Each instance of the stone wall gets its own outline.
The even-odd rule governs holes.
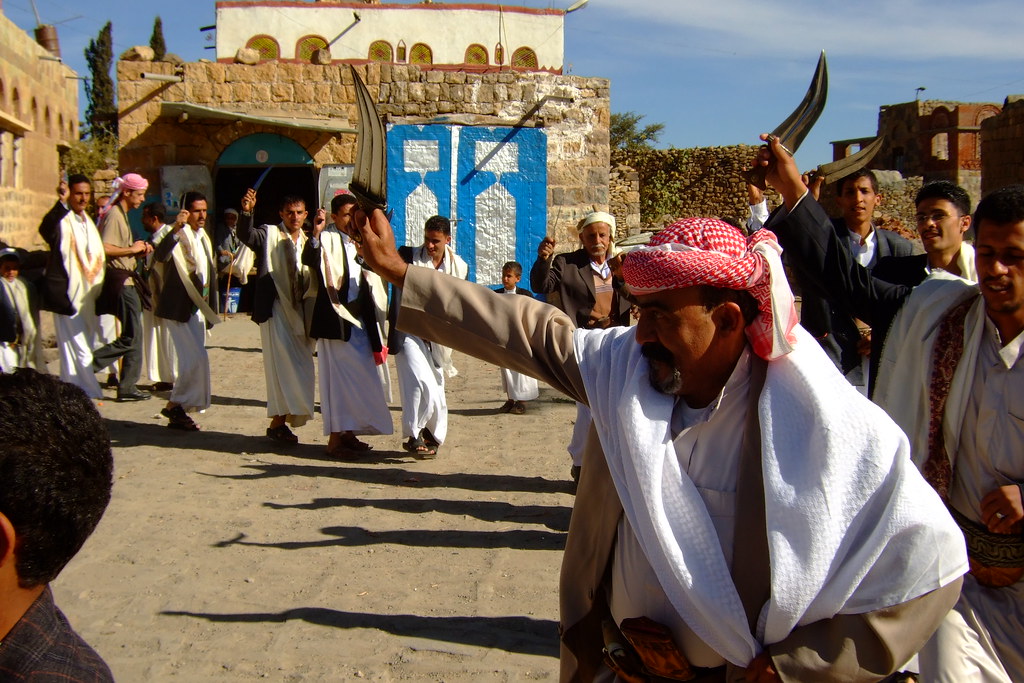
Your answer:
[[[617,165],[611,172],[609,182],[609,193],[610,199],[609,212],[616,217],[617,229],[617,236],[621,238],[639,232],[641,227],[640,200],[640,181],[639,174],[629,166]]]
[[[651,150],[638,154],[630,161],[637,168],[640,196],[642,229],[650,231],[659,229],[672,220],[690,216],[716,216],[744,223],[749,215],[747,185],[742,173],[748,167],[756,152],[754,146],[739,146],[685,149]],[[874,219],[878,225],[895,231],[912,240],[917,240],[914,198],[922,183],[922,177],[903,178],[899,173],[891,171],[876,171],[884,200]],[[840,212],[835,202],[834,186],[823,188],[821,202],[830,215],[839,216]],[[781,200],[775,190],[769,189],[766,194],[770,209],[778,206]]]
[[[981,123],[982,178],[982,194],[1010,184],[1024,183],[1024,95],[1007,96],[1002,113]]]
[[[639,153],[630,161],[639,174],[640,186],[641,223],[645,230],[660,229],[668,220],[691,216],[715,216],[745,221],[749,214],[747,187],[742,172],[749,167],[756,153],[756,147],[745,145],[683,149],[650,150]],[[770,201],[776,197],[774,191],[769,191]]]
[[[55,190],[60,178],[58,148],[78,138],[77,81],[74,72],[55,58],[6,17],[0,13],[0,240],[24,248],[38,248],[42,243],[37,234],[39,220],[55,199]]]
[[[265,62],[255,65],[196,62],[177,67],[168,64],[121,61],[117,64],[121,171],[139,172],[157,184],[160,166],[201,164],[213,169],[221,152],[231,143],[252,133],[283,133],[306,149],[316,165],[354,162],[356,135],[281,128],[265,123],[161,116],[161,102],[183,102],[264,116],[291,117],[297,120],[332,119],[354,127],[357,120],[352,81],[348,66]],[[610,104],[608,79],[521,72],[473,73],[425,69],[414,65],[374,64],[356,66],[374,98],[385,123],[541,127],[548,137],[548,232],[558,240],[576,239],[574,225],[586,212],[608,209]],[[184,82],[171,84],[141,79],[142,72],[170,74],[180,67]]]

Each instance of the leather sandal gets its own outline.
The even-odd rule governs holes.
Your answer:
[[[276,427],[268,427],[266,431],[266,436],[275,441],[291,444],[294,444],[298,442],[298,437],[290,430],[286,424],[283,424]]]

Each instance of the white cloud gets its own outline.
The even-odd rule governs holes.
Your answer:
[[[865,0],[855,3],[834,3],[827,0],[791,0],[785,3],[768,3],[761,0],[723,0],[715,3],[702,0],[593,0],[590,6],[610,13],[650,22],[654,25],[685,30],[687,42],[697,40],[705,50],[718,44],[742,53],[766,53],[781,57],[803,55],[823,48],[831,54],[849,56],[868,55],[890,59],[915,60],[947,57],[1002,61],[1024,58],[1024,16],[1019,3],[1008,0],[980,0],[970,3],[954,0]],[[705,40],[693,30],[710,32]]]

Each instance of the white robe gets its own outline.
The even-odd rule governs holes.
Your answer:
[[[953,475],[949,492],[950,504],[973,522],[981,523],[980,500],[996,487],[1024,481],[1024,364],[1020,357],[1022,339],[997,341],[977,286],[942,271],[933,271],[929,278],[914,290],[892,324],[883,353],[875,399],[910,436],[914,461],[920,468],[927,459],[932,357],[940,323],[959,302],[974,299],[964,321],[964,350],[952,379],[944,413],[943,436]],[[985,588],[968,574],[958,603],[919,655],[923,680],[944,683],[979,680],[999,683],[1024,680],[1024,581],[1002,588]]]
[[[0,296],[6,297],[19,320],[20,330],[19,346],[15,347],[0,342],[0,371],[12,371],[19,367],[32,368],[44,373],[48,372],[36,323],[36,313],[32,309],[26,283],[19,278],[10,281],[0,277]]]
[[[105,258],[102,240],[96,226],[86,214],[79,216],[70,211],[60,222],[60,251],[64,266],[69,278],[67,293],[75,312],[71,315],[54,314],[54,319],[61,380],[79,386],[92,399],[102,398],[102,392],[92,368],[93,350],[101,345],[99,320],[95,313],[95,303],[102,288]]]
[[[143,347],[148,377],[153,382],[175,383],[177,371],[177,358],[171,336],[164,319],[156,317],[152,310],[143,310]],[[154,311],[164,282],[167,264],[155,261],[152,254],[148,254],[146,264],[150,272],[149,284],[153,298]],[[165,225],[151,235],[150,242],[154,245],[158,244],[173,227],[169,225]]]
[[[695,486],[679,463],[670,428],[674,399],[653,389],[633,328],[575,331],[575,346],[585,387],[611,475],[625,513],[669,601],[699,638],[730,663],[745,667],[765,646],[782,640],[796,627],[842,614],[859,614],[902,603],[952,582],[967,569],[963,538],[937,495],[910,463],[906,438],[882,411],[844,384],[825,354],[802,328],[796,327],[793,351],[770,363],[758,403],[772,587],[770,600],[762,609],[755,633],[751,633],[711,516]]]
[[[502,389],[506,394],[509,400],[518,401],[526,401],[535,400],[539,395],[539,386],[536,379],[526,375],[505,368],[501,368],[501,375]],[[518,295],[514,290],[510,291],[499,292],[508,295]]]
[[[385,394],[385,386],[374,360],[369,338],[365,330],[352,324],[349,340],[319,339],[317,345],[321,409],[324,435],[348,431],[358,434],[393,434],[393,425]],[[325,231],[320,237],[322,260],[327,263],[336,282],[330,283],[335,291],[339,292],[344,288],[342,278],[348,278],[348,303],[358,299],[361,286],[371,287],[370,281],[362,283],[364,271],[356,260],[356,250],[347,237],[336,231]],[[373,300],[382,302],[386,300],[382,285]],[[320,284],[326,286],[326,269],[322,264]],[[367,277],[379,279],[375,274],[367,272]],[[383,317],[384,307],[379,305],[379,310]]]
[[[279,226],[266,225],[265,262],[276,286],[277,296],[273,304],[271,318],[259,324],[261,336],[267,393],[267,413],[270,417],[285,416],[287,423],[294,427],[302,427],[314,414],[315,371],[312,355],[314,344],[307,334],[306,316],[304,302],[309,299],[310,272],[301,262],[301,253],[307,238],[300,230],[297,242],[293,242],[287,232]]]
[[[443,372],[423,340],[411,335],[404,335],[401,351],[395,354],[402,409],[402,427],[403,437],[418,437],[422,429],[427,428],[439,443],[444,443],[447,431],[448,415]]]
[[[170,335],[178,363],[178,370],[169,401],[180,405],[187,411],[199,411],[207,409],[211,402],[211,374],[208,353],[205,345],[207,322],[216,322],[216,314],[205,305],[201,292],[197,290],[189,295],[190,299],[194,296],[193,304],[202,303],[186,323],[167,319],[162,320]],[[196,273],[203,288],[213,285],[214,267],[213,248],[204,230],[196,231],[188,226],[178,232],[178,243],[173,249],[171,266],[176,269],[188,292],[192,282],[189,273]]]

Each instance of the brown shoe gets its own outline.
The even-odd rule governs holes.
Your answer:
[[[526,408],[524,402],[519,401],[515,401],[509,412],[515,415],[522,415],[526,412]]]
[[[498,410],[499,413],[507,413],[511,412],[516,402],[510,399],[509,398]]]

